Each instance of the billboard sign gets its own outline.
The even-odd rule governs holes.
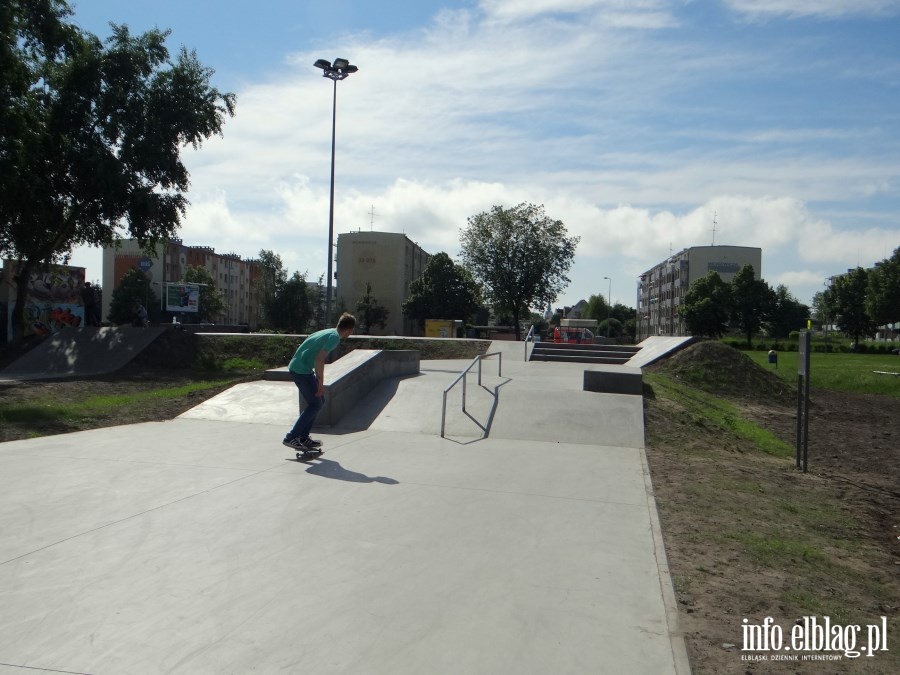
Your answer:
[[[172,312],[193,312],[195,313],[199,311],[199,300],[200,286],[196,284],[182,283],[170,283],[166,285],[165,299],[166,301],[166,310]]]

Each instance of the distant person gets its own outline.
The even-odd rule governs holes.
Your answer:
[[[147,327],[149,324],[149,318],[147,310],[141,302],[135,301],[133,308],[133,326],[138,327]]]
[[[327,356],[339,345],[340,341],[352,334],[356,326],[356,318],[348,313],[343,313],[339,319],[336,328],[322,330],[309,335],[299,346],[289,364],[289,372],[299,391],[299,396],[308,404],[300,414],[293,427],[283,440],[284,445],[301,452],[320,451],[321,442],[310,438],[310,433],[316,418],[324,403],[324,367]]]

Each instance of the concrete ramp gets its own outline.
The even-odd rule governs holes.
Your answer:
[[[691,344],[697,339],[692,336],[652,336],[639,343],[640,351],[625,364],[632,367],[642,368]]]
[[[85,327],[77,329],[66,329],[47,339],[0,372],[0,380],[21,380],[100,375],[113,372],[125,366],[169,328],[143,328],[123,326],[119,327]]]

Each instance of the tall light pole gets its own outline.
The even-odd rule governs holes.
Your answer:
[[[607,333],[606,338],[609,339],[610,335],[611,311],[612,306],[611,303],[611,278],[609,277],[605,276],[602,278],[609,281],[608,294],[608,308],[607,329]]]
[[[332,130],[331,163],[330,197],[329,216],[328,245],[325,325],[330,326],[332,318],[331,314],[333,275],[333,228],[334,206],[335,160],[336,112],[336,86],[338,81],[344,79],[358,70],[357,66],[350,64],[348,60],[339,57],[332,63],[321,58],[315,62],[314,66],[323,69],[323,76],[333,80],[333,107]]]

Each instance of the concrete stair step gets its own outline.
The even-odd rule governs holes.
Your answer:
[[[529,361],[569,362],[567,363],[589,363],[615,365],[619,365],[627,363],[631,357],[630,355],[601,355],[589,353],[577,353],[569,352],[565,353],[553,352],[533,352],[530,357]]]
[[[610,345],[583,343],[559,343],[541,342],[535,344],[534,349],[538,351],[551,351],[549,350],[561,351],[578,350],[583,351],[616,352],[632,355],[640,351],[641,347],[625,345]]]

